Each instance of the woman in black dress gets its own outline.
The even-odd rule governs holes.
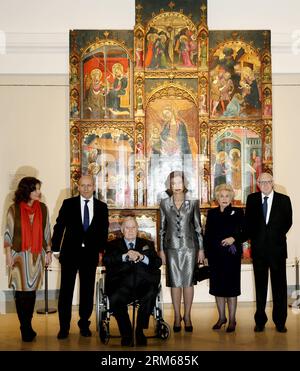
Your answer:
[[[242,209],[234,207],[230,204],[235,194],[230,184],[221,184],[215,188],[215,196],[220,206],[208,211],[204,239],[205,254],[208,259],[211,273],[210,280],[210,294],[215,296],[219,317],[218,321],[213,327],[214,331],[220,329],[227,321],[225,313],[225,302],[227,301],[229,316],[229,324],[226,331],[231,332],[235,331],[236,321],[235,317],[236,313],[237,298],[240,294],[241,256],[242,254],[243,230],[243,221],[244,217]]]

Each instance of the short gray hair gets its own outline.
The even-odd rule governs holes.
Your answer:
[[[234,191],[231,185],[232,184],[227,184],[223,183],[215,187],[214,194],[215,192],[215,199],[219,200],[219,196],[221,192],[221,191],[225,191],[229,192],[231,199],[235,198],[234,197]]]
[[[125,226],[125,225],[128,221],[132,221],[131,220],[135,222],[137,229],[139,228],[136,218],[133,216],[126,216],[123,220],[121,225],[121,229],[122,233],[123,233]]]
[[[266,176],[271,179],[269,180],[273,182],[274,181],[273,178],[272,174],[271,174],[267,172],[262,172],[259,176],[257,180],[258,184],[260,182],[262,177],[266,177]]]

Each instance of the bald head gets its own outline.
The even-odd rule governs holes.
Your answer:
[[[79,192],[81,196],[87,199],[91,198],[95,189],[95,186],[93,176],[89,175],[84,175],[79,179],[78,186]]]
[[[83,181],[85,181],[90,180],[94,185],[94,179],[92,175],[88,174],[86,175],[82,175],[79,180],[78,183],[79,184]]]

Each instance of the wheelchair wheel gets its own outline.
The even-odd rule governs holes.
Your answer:
[[[102,343],[106,345],[107,344],[108,344],[110,338],[109,327],[109,323],[106,319],[102,318],[104,317],[104,313],[101,313],[100,315],[99,328],[99,337]]]
[[[162,295],[161,284],[159,287],[159,291],[156,297],[155,308],[154,306],[153,314],[156,321],[161,321],[163,318],[163,306]]]
[[[102,278],[100,278],[98,282],[96,284],[96,300],[95,304],[96,320],[96,330],[99,331],[100,317],[101,313],[107,311],[106,302],[107,302],[106,295],[104,295],[104,282]]]
[[[104,293],[104,282],[103,278],[100,278],[96,286],[96,325],[99,336],[100,339],[103,344],[107,344],[109,340],[110,336],[109,329],[109,316],[108,299],[106,295]]]
[[[170,335],[170,328],[168,324],[164,321],[162,320],[157,322],[156,332],[156,336],[164,340],[168,339],[168,338]]]
[[[99,331],[99,320],[100,304],[100,291],[99,287],[100,285],[98,281],[96,284],[96,300],[95,304],[96,320],[96,331],[100,332]]]

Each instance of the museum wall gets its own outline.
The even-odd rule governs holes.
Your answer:
[[[3,242],[3,235],[5,219],[5,213],[11,200],[12,190],[15,186],[16,175],[35,175],[43,181],[42,192],[50,212],[51,224],[53,226],[62,200],[70,194],[69,187],[69,157],[68,124],[68,96],[67,75],[37,75],[33,76],[15,75],[6,76],[2,75],[0,79],[1,125],[1,184],[0,193],[1,221],[1,246]],[[298,241],[297,228],[300,224],[300,212],[298,206],[300,202],[299,186],[300,178],[299,173],[296,169],[298,140],[300,131],[297,107],[299,103],[300,89],[300,74],[296,75],[273,75],[274,112],[273,117],[273,138],[274,172],[276,189],[290,196],[294,207],[294,225],[288,235],[288,244],[289,258],[287,262],[289,286],[295,285],[295,276],[293,264],[295,257],[300,257],[300,247]],[[242,282],[242,295],[241,300],[253,300],[254,294],[253,289],[252,266],[246,263],[243,267]],[[7,289],[7,274],[4,254],[1,250],[0,269],[0,292]],[[49,274],[49,289],[54,290],[58,288],[59,274],[59,264],[54,261],[52,270]],[[206,282],[196,288],[196,301],[209,301],[213,299],[208,293]],[[169,299],[169,294],[166,289],[165,300]]]
[[[69,173],[68,60],[68,31],[73,28],[84,29],[110,28],[133,29],[134,23],[134,0],[111,0],[108,5],[103,1],[65,1],[61,3],[56,0],[41,7],[40,2],[31,0],[26,2],[16,1],[10,4],[0,0],[0,110],[1,114],[0,157],[0,173],[1,177],[0,198],[0,222],[1,230],[0,243],[3,247],[3,236],[6,210],[11,201],[12,190],[16,187],[16,179],[23,175],[34,175],[42,180],[43,197],[49,208],[52,226],[53,226],[62,200],[70,194]],[[294,207],[294,225],[288,236],[288,283],[291,290],[295,282],[294,259],[300,256],[300,248],[297,237],[300,220],[299,204],[300,200],[299,188],[300,176],[298,171],[296,150],[298,146],[300,132],[298,108],[300,93],[300,43],[298,42],[300,26],[297,16],[300,10],[299,1],[286,1],[284,9],[270,1],[253,1],[246,14],[241,2],[231,0],[226,2],[227,8],[220,10],[224,3],[220,0],[208,1],[208,29],[272,29],[273,103],[273,138],[274,174],[276,189],[290,196]],[[254,299],[252,266],[248,264],[242,266],[242,293],[241,300],[250,301]],[[0,313],[5,311],[4,301],[7,296],[7,276],[4,251],[0,250]],[[56,290],[59,286],[59,265],[56,260],[49,275],[49,290]],[[196,301],[212,301],[206,281],[196,288]],[[170,301],[169,292],[164,289],[166,302]]]

